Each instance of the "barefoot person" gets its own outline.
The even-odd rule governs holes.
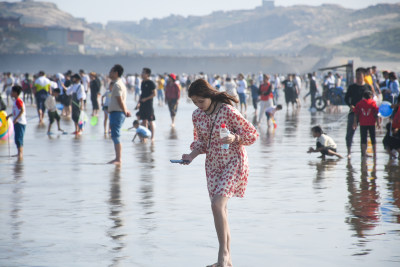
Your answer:
[[[206,169],[207,183],[215,225],[219,243],[218,262],[210,266],[215,267],[219,266],[223,267],[232,266],[230,250],[230,232],[228,222],[227,201],[232,197],[243,197],[245,192],[249,172],[247,154],[244,146],[253,144],[258,139],[258,134],[255,128],[232,106],[232,102],[239,102],[236,98],[224,92],[219,92],[203,79],[198,79],[190,85],[188,92],[189,96],[193,102],[198,108],[194,111],[192,116],[194,127],[194,141],[191,145],[191,154],[182,154],[182,159],[189,164],[200,154],[206,153]],[[230,135],[221,139],[219,133],[221,124],[225,124],[230,131]],[[221,144],[229,144],[229,149],[226,150],[221,148]]]
[[[25,129],[27,124],[25,103],[21,100],[20,95],[23,88],[18,85],[12,86],[11,97],[15,99],[12,110],[12,114],[8,115],[6,119],[8,121],[8,117],[13,117],[14,131],[15,136],[14,138],[15,144],[17,147],[18,154],[17,155],[18,159],[21,160],[23,159],[23,149]]]
[[[109,75],[110,79],[114,82],[113,88],[112,88],[110,101],[108,107],[109,118],[111,131],[111,137],[114,143],[115,152],[116,156],[114,160],[110,161],[109,164],[121,164],[122,146],[120,142],[120,131],[126,117],[130,117],[131,113],[127,109],[126,104],[126,100],[127,90],[125,85],[121,78],[124,70],[122,66],[116,63],[111,69]]]
[[[323,154],[319,158],[325,159],[326,154],[327,155],[331,156],[335,156],[339,158],[342,158],[342,156],[336,152],[337,145],[336,144],[333,139],[325,134],[320,126],[315,126],[311,129],[312,131],[313,137],[317,138],[316,144],[316,148],[314,150],[311,146],[307,152],[308,153],[319,153]]]
[[[174,127],[175,125],[175,118],[178,106],[180,95],[180,90],[177,84],[176,83],[176,75],[172,73],[171,73],[168,78],[168,82],[165,88],[165,98],[168,104],[169,112],[170,110],[171,122],[172,120],[171,126]]]

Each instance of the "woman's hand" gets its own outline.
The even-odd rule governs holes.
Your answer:
[[[180,163],[184,165],[189,165],[192,161],[194,158],[191,158],[193,157],[189,154],[183,154],[182,156],[182,160],[187,161],[183,163]]]
[[[235,140],[235,135],[231,134],[229,134],[229,136],[219,139],[221,140],[219,141],[223,144],[232,144]]]

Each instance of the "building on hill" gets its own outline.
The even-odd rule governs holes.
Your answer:
[[[269,0],[262,0],[262,7],[264,8],[273,9],[275,6],[274,1],[272,0],[273,1]]]
[[[21,23],[20,20],[22,16],[18,16],[20,17],[0,17],[0,28],[19,28],[21,27]]]
[[[84,31],[80,30],[73,30],[68,28],[58,27],[47,27],[40,25],[24,25],[25,30],[48,42],[53,43],[57,45],[62,46],[73,44],[84,45]]]

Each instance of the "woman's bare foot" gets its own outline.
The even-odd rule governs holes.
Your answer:
[[[217,262],[218,263],[211,264],[213,265],[209,265],[206,267],[233,267],[232,263],[230,261],[228,264],[224,265]]]
[[[119,165],[122,163],[120,162],[122,161],[115,159],[111,161],[106,164],[112,164]]]

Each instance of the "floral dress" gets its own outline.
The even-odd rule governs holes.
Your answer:
[[[216,114],[210,116],[200,109],[194,111],[192,117],[194,128],[194,141],[191,145],[191,150],[196,150],[202,153],[206,153],[206,160],[205,165],[209,195],[211,199],[216,195],[220,195],[226,197],[243,197],[244,195],[248,179],[249,170],[247,153],[243,145],[252,145],[258,139],[258,134],[254,126],[243,117],[233,106],[226,104],[222,104]],[[240,136],[240,144],[236,141],[230,145],[228,151],[222,151],[219,133],[221,124],[224,123],[231,133]]]

